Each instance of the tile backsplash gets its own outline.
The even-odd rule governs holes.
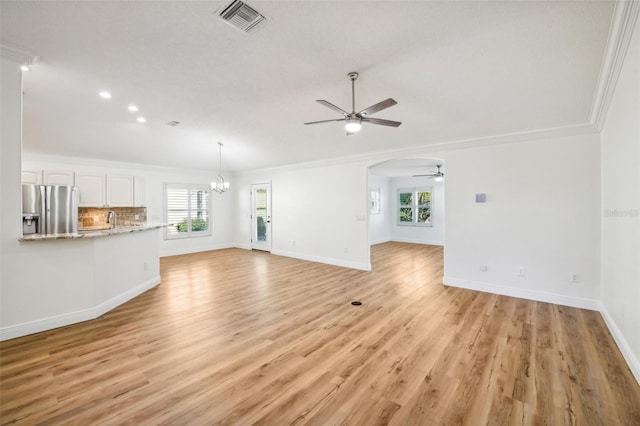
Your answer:
[[[106,208],[78,207],[78,216],[79,228],[97,226],[102,226],[107,225],[106,222],[107,215],[109,211],[113,211],[116,213],[118,226],[129,226],[139,224],[145,224],[147,220],[147,211],[146,207],[112,207]]]

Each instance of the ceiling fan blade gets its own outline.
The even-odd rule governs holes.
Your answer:
[[[367,117],[363,118],[362,119],[363,122],[367,122],[373,124],[388,126],[393,127],[397,127],[401,125],[401,122],[382,119],[374,118],[365,118]]]
[[[369,107],[364,109],[356,114],[360,116],[370,115],[387,108],[395,105],[398,103],[394,99],[390,98],[382,101]]]
[[[331,103],[325,100],[317,100],[315,101],[337,112],[346,116],[350,115],[349,114],[349,113]]]
[[[420,175],[412,175],[412,177],[434,177],[438,175],[435,174],[424,174]]]
[[[324,123],[328,122],[345,121],[345,118],[341,118],[343,119],[335,119],[316,121],[312,122],[308,122],[304,123],[306,125]]]

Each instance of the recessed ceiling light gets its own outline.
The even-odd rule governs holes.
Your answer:
[[[136,112],[140,109],[135,105],[129,105],[128,108],[129,111],[134,112]]]
[[[20,67],[21,71],[26,72],[30,71],[30,69],[28,65],[23,65]]]
[[[146,118],[142,117],[138,117],[137,120],[140,123],[146,123]]]
[[[99,94],[100,97],[104,99],[110,99],[112,96],[110,92],[106,91],[101,91]]]

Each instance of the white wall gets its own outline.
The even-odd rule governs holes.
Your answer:
[[[576,306],[598,309],[599,304],[600,258],[600,211],[599,138],[597,134],[567,137],[553,137],[466,149],[434,152],[427,147],[402,154],[403,158],[411,156],[436,156],[447,162],[445,212],[445,284]],[[369,230],[365,223],[356,220],[358,216],[368,217],[368,167],[398,157],[398,153],[373,155],[367,161],[345,160],[291,166],[236,175],[239,193],[247,196],[237,198],[238,224],[236,246],[250,247],[250,183],[273,182],[273,253],[363,269],[367,269],[369,261]],[[475,193],[487,193],[486,204],[475,204]],[[570,283],[571,274],[577,274],[579,283]],[[525,277],[517,276],[521,267],[525,268]],[[480,272],[479,265],[487,265],[488,271]]]
[[[601,293],[604,316],[619,346],[637,379],[640,383],[640,82],[640,30],[637,25],[614,94],[601,135],[602,179],[602,262]]]
[[[40,243],[30,244],[22,243],[18,241],[21,236],[21,182],[22,79],[18,64],[2,56],[1,89],[2,106],[1,110],[2,154],[0,158],[1,164],[1,197],[2,201],[0,227],[1,266],[0,273],[0,328],[87,308],[93,301],[93,288],[86,286],[87,280],[93,279],[93,272],[91,268],[93,261],[92,252],[83,249],[87,242],[81,241],[51,252]],[[61,303],[51,304],[50,300],[59,300]]]
[[[370,269],[368,234],[368,198],[367,165],[359,163],[299,167],[294,166],[236,175],[238,194],[246,194],[237,197],[236,211],[239,219],[236,236],[236,246],[246,248],[250,247],[250,184],[272,182],[272,253],[282,255],[366,270]]]
[[[445,250],[445,283],[458,286],[527,298],[595,309],[599,308],[600,185],[599,162],[599,136],[595,134],[560,138],[549,138],[540,140],[456,151],[447,155],[446,239]],[[475,193],[486,193],[487,201],[483,204],[475,203]],[[571,274],[579,274],[579,283],[570,282]],[[525,268],[525,277],[517,276],[521,267]],[[480,265],[487,265],[487,272],[480,271]]]
[[[0,243],[0,340],[32,333],[96,317],[159,282],[159,270],[157,258],[157,243],[137,246],[141,249],[134,253],[127,253],[131,246],[123,250],[113,246],[118,239],[157,240],[156,231],[147,231],[128,236],[114,236],[100,241],[79,239],[63,241],[18,242],[21,235],[21,146],[22,85],[19,65],[3,56],[1,62],[1,123],[1,172],[0,197],[1,201]],[[124,293],[116,295],[111,287],[112,282],[107,280],[107,276],[116,278]],[[98,277],[96,273],[96,265],[107,265]]]
[[[149,222],[164,222],[164,183],[180,183],[208,185],[216,174],[212,171],[184,170],[106,161],[101,160],[38,155],[25,152],[23,156],[23,169],[31,169],[72,170],[76,172],[95,172],[141,176],[145,178],[145,183],[147,218]],[[234,210],[236,188],[233,181],[233,175],[225,173],[225,177],[231,182],[231,189],[223,194],[211,193],[212,217],[212,235],[195,238],[164,240],[164,232],[160,233],[159,245],[161,256],[165,256],[232,247],[236,224],[236,216]]]
[[[369,174],[369,189],[378,188],[380,191],[380,214],[369,214],[369,242],[371,245],[391,241],[391,223],[392,211],[391,204],[393,200],[390,194],[390,178],[384,176],[380,176]]]
[[[391,229],[391,239],[395,241],[413,243],[436,245],[444,245],[444,218],[445,214],[444,209],[445,203],[444,188],[445,182],[436,182],[432,179],[424,177],[396,177],[391,179],[389,198],[389,203],[391,206],[391,213],[389,219],[389,225]],[[398,225],[398,208],[397,191],[401,188],[411,188],[414,187],[432,187],[432,226],[427,227],[409,226]]]
[[[15,260],[16,249],[18,245],[18,239],[21,235],[21,203],[20,180],[22,117],[22,78],[18,63],[7,59],[3,50],[0,59],[0,135],[1,139],[0,148],[0,306],[0,324],[2,324],[6,309],[15,301],[7,299],[11,296],[6,293],[7,283],[5,276],[7,269]]]

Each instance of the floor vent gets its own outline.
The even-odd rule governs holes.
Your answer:
[[[362,302],[358,301],[353,301],[352,300],[351,305],[356,306],[361,306],[362,304]]]
[[[248,32],[253,29],[259,24],[266,19],[266,18],[250,6],[239,0],[235,0],[219,13],[220,18],[232,26],[245,32]]]

